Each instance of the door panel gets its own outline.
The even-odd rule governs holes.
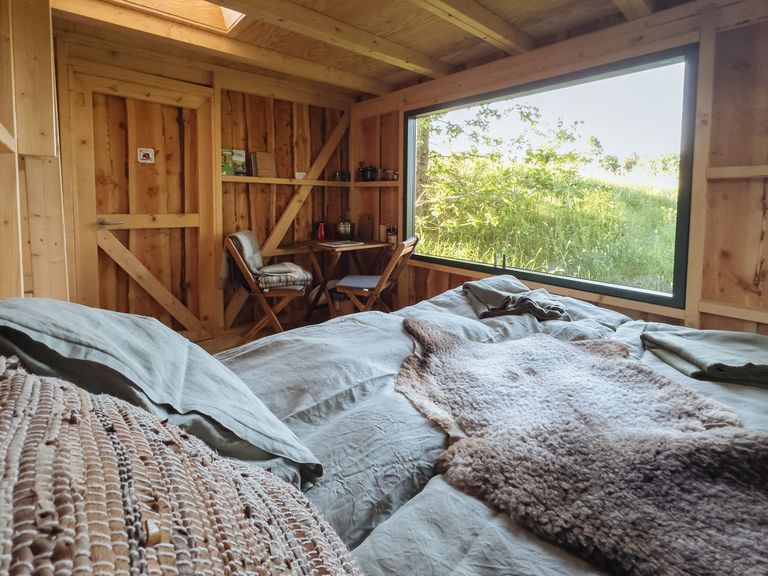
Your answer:
[[[77,158],[78,180],[85,185],[78,192],[77,250],[79,267],[96,272],[85,276],[93,285],[78,299],[84,303],[112,310],[151,316],[197,340],[213,336],[215,315],[203,315],[202,295],[215,293],[215,280],[209,272],[217,268],[213,249],[201,252],[199,242],[203,226],[211,239],[211,220],[205,216],[213,213],[211,183],[202,164],[213,160],[202,155],[210,154],[210,144],[200,147],[201,134],[209,133],[200,124],[198,109],[187,108],[188,100],[205,109],[202,122],[210,123],[210,98],[177,99],[181,106],[170,103],[170,91],[164,90],[159,101],[153,101],[145,87],[122,82],[113,86],[108,79],[95,80],[93,76],[83,74],[78,80],[82,83],[84,95],[71,111],[74,120],[80,114],[83,145],[90,140],[94,143],[86,151],[82,145]],[[138,148],[154,149],[154,163],[138,162]],[[204,281],[198,276],[201,268],[208,272]],[[105,95],[105,85],[119,88]]]

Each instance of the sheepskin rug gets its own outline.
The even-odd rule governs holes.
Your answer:
[[[438,469],[452,485],[480,498],[527,526],[530,530],[613,573],[639,575],[724,575],[755,576],[768,574],[768,435],[745,429],[730,410],[626,358],[626,349],[610,340],[570,343],[542,335],[498,343],[472,343],[447,333],[426,321],[406,319],[403,324],[419,345],[416,352],[405,361],[397,378],[397,388],[450,435],[451,443],[438,462]]]

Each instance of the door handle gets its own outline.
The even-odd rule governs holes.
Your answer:
[[[96,222],[96,224],[100,227],[119,225],[124,224],[124,221],[109,221],[102,217],[99,217]]]

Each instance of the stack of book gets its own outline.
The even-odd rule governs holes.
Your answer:
[[[272,153],[264,152],[254,152],[247,155],[245,150],[225,148],[221,150],[221,174],[227,176],[249,176],[276,177],[276,170],[274,156]]]

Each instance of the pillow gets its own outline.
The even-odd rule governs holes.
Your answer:
[[[280,457],[296,464],[293,475],[309,481],[322,474],[322,467],[308,448],[283,424],[264,405],[235,374],[202,349],[153,318],[107,311],[56,300],[25,298],[0,301],[0,353],[17,355],[34,373],[63,377],[93,393],[108,393],[170,420],[199,436],[213,448],[226,455],[281,468]],[[283,469],[288,476],[292,471]]]
[[[95,396],[59,379],[29,375],[14,361],[0,355],[0,446],[11,447],[0,454],[0,467],[3,471],[0,522],[9,536],[0,541],[0,573],[151,573],[208,574],[239,573],[363,574],[335,532],[298,490],[258,467],[219,456],[198,439],[140,409],[106,395]]]

